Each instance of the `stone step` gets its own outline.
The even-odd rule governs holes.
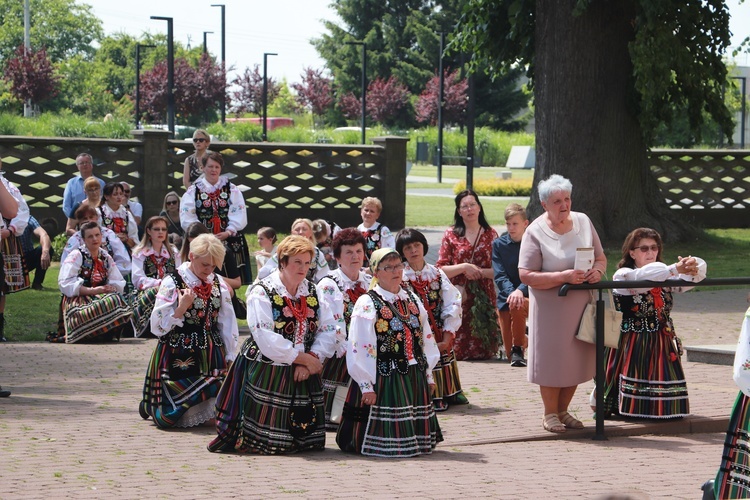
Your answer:
[[[710,345],[684,346],[687,361],[721,365],[733,365],[736,349],[736,344],[723,344],[719,345]]]

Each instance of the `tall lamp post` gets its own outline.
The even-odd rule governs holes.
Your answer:
[[[209,31],[203,31],[203,53],[206,54],[208,53],[207,46],[207,34],[212,34],[215,32]]]
[[[366,75],[367,61],[367,47],[366,42],[356,41],[346,42],[347,45],[355,45],[362,46],[362,62],[361,85],[361,102],[362,106],[361,113],[361,140],[362,144],[366,144],[366,99],[367,79]]]
[[[225,14],[226,10],[224,4],[211,4],[212,7],[221,7],[221,53],[222,69],[225,73],[226,78],[226,55],[225,32],[226,34],[225,25]],[[221,119],[222,124],[225,123],[226,115],[226,82],[224,82],[225,86],[224,92],[222,94]]]
[[[264,142],[267,141],[267,105],[268,93],[267,70],[267,60],[268,56],[277,56],[277,53],[264,53],[263,58],[263,87],[262,104],[263,108],[262,113],[262,139]]]
[[[174,54],[173,31],[173,18],[171,17],[151,16],[151,19],[167,21],[168,29],[167,41],[168,47],[167,60],[168,58],[167,95],[167,101],[168,129],[174,136],[175,130],[175,110],[174,87]]]
[[[740,139],[740,145],[741,149],[745,149],[745,141],[746,119],[746,100],[747,96],[746,91],[746,85],[747,77],[741,76],[731,77],[730,78],[742,81],[741,88],[741,125],[740,130],[741,134]]]
[[[135,104],[135,128],[140,130],[140,78],[141,56],[141,49],[150,48],[154,48],[156,45],[144,44],[136,44],[136,57],[135,61],[136,69],[136,81]]]
[[[442,183],[443,142],[443,131],[444,87],[444,79],[443,58],[445,39],[445,33],[440,31],[439,60],[438,70],[439,72],[439,93],[438,114],[437,123],[438,121],[437,168],[437,182]]]

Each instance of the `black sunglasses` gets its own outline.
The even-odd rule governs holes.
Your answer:
[[[172,201],[168,201],[167,200],[166,205],[175,205],[179,203],[178,200],[174,200]]]
[[[205,142],[208,140],[204,138],[194,138],[193,141],[195,143],[200,143]]]

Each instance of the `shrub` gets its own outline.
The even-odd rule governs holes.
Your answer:
[[[498,196],[521,197],[526,197],[531,195],[533,187],[532,179],[522,180],[504,180],[498,179],[496,180],[475,180],[473,183],[473,189],[479,196]],[[465,181],[460,181],[454,185],[454,193],[457,194],[466,189],[466,185]]]
[[[2,113],[0,116],[0,135],[17,135],[18,131],[20,128],[20,117],[16,115],[8,113]]]
[[[69,238],[63,230],[63,232],[55,236],[51,243],[52,248],[54,252],[53,256],[53,260],[59,261],[61,256]]]

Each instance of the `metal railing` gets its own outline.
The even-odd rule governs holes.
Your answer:
[[[680,280],[652,281],[648,280],[628,281],[602,281],[592,284],[585,283],[580,285],[568,284],[562,285],[558,291],[558,296],[566,296],[569,290],[599,290],[596,306],[597,313],[596,322],[596,371],[595,375],[596,395],[596,430],[593,440],[607,440],[604,431],[604,392],[605,384],[604,335],[604,302],[602,296],[602,290],[619,288],[640,289],[638,288],[651,289],[657,287],[698,287],[750,285],[750,277],[736,277],[732,278],[707,278],[699,282]]]

